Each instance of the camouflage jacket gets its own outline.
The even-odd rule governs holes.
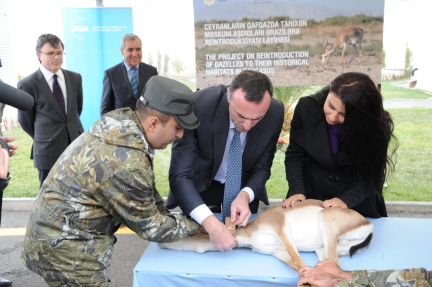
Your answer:
[[[154,242],[171,242],[179,240],[199,229],[199,225],[181,215],[170,214],[156,188],[153,170],[153,150],[145,141],[143,129],[134,112],[128,108],[113,111],[105,115],[70,145],[63,153],[53,167],[47,179],[43,184],[32,208],[21,255],[22,262],[31,270],[47,279],[81,284],[99,282],[106,280],[106,269],[110,264],[114,244],[116,240],[114,234],[122,223],[134,231],[142,238]]]
[[[338,286],[342,287],[355,286],[368,286],[372,287],[389,286],[397,286],[406,287],[410,286],[423,287],[427,287],[432,286],[432,271],[428,271],[423,268],[411,268],[413,269],[397,270],[375,271],[376,270],[353,271],[352,276],[353,281],[351,282],[343,280],[338,283]]]

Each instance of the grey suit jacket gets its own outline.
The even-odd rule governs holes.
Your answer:
[[[208,188],[213,180],[221,164],[225,150],[229,126],[229,106],[226,95],[228,86],[214,86],[195,92],[194,105],[193,111],[200,121],[200,126],[194,130],[185,130],[183,138],[177,140],[173,143],[169,178],[171,190],[166,205],[170,208],[181,205],[187,215],[195,208],[204,203],[199,194]],[[272,164],[284,118],[284,106],[280,101],[272,98],[269,109],[263,119],[248,132],[246,145],[242,157],[242,187],[249,187],[253,190],[255,198],[268,204],[268,199],[265,184],[269,177]]]
[[[65,79],[67,94],[67,114],[66,119],[63,114],[53,94],[39,68],[36,72],[23,79],[18,83],[17,87],[34,97],[34,105],[32,109],[28,111],[18,111],[18,119],[24,131],[32,137],[34,141],[31,156],[34,160],[34,166],[39,169],[50,170],[61,154],[66,149],[70,142],[74,141],[84,131],[79,117],[82,111],[83,105],[82,79],[80,74],[62,69]]]
[[[104,73],[103,88],[100,111],[102,116],[106,113],[116,109],[128,107],[135,111],[137,99],[133,93],[127,74],[126,68],[123,61],[121,63],[108,69]],[[138,96],[140,96],[143,89],[148,80],[153,76],[158,74],[156,68],[141,62],[139,65],[139,77]]]

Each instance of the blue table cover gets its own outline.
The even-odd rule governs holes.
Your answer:
[[[154,286],[237,286],[296,286],[298,279],[298,274],[286,264],[272,256],[255,253],[248,249],[237,248],[231,252],[209,252],[201,254],[187,251],[178,251],[159,248],[156,243],[151,243],[134,269],[133,287]],[[423,267],[432,270],[432,219],[400,218],[389,218],[371,219],[367,218],[374,224],[374,236],[368,249],[351,257],[340,257],[341,268],[345,270],[355,270],[374,269],[379,270],[413,268]],[[299,252],[306,265],[313,266],[319,261],[314,252]]]

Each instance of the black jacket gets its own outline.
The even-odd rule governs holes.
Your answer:
[[[84,130],[80,118],[83,106],[83,100],[82,79],[80,74],[70,71],[62,69],[64,75],[67,94],[67,107],[66,105],[67,116],[65,117],[58,104],[42,72],[39,68],[37,71],[18,82],[17,87],[31,95],[34,99],[34,107],[28,111],[18,110],[18,119],[22,128],[34,141],[30,158],[34,159],[34,165],[37,169],[50,170],[60,156],[70,143],[74,141]]]
[[[181,205],[187,215],[196,207],[204,203],[199,193],[208,189],[220,166],[225,150],[229,126],[229,105],[227,99],[227,86],[212,86],[195,92],[194,105],[193,111],[200,121],[200,126],[193,130],[185,130],[183,138],[175,140],[172,146],[172,152],[169,176],[171,190],[168,197],[166,205],[171,208]],[[268,199],[265,184],[269,177],[278,139],[284,118],[284,105],[272,97],[270,107],[262,120],[248,132],[246,145],[242,157],[242,187],[250,187],[253,191],[256,199],[268,204]]]
[[[297,194],[304,194],[307,199],[314,199],[325,200],[337,197],[343,201],[348,207],[357,211],[364,216],[373,218],[386,217],[387,215],[384,199],[373,194],[374,188],[371,182],[366,182],[362,180],[354,180],[353,172],[349,168],[349,163],[345,154],[339,151],[332,157],[330,146],[327,123],[323,110],[323,104],[309,96],[300,99],[295,109],[294,116],[291,124],[290,143],[286,151],[285,165],[286,169],[286,176],[289,183],[289,189],[287,197]]]
[[[126,68],[123,61],[122,62],[104,71],[103,88],[100,110],[101,116],[108,112],[116,109],[128,107],[135,111],[137,99],[133,93],[127,74]],[[158,75],[156,68],[141,62],[139,65],[139,76],[138,97],[140,96],[145,85],[150,78],[155,75]]]

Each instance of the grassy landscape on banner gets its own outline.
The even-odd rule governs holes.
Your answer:
[[[366,73],[377,83],[381,81],[382,50],[384,14],[384,1],[367,2],[371,5],[358,6],[358,1],[352,0],[347,1],[333,0],[323,2],[314,0],[299,2],[276,0],[263,2],[245,1],[216,2],[204,8],[199,0],[195,0],[195,35],[197,87],[202,88],[219,84],[229,84],[236,75],[245,69],[256,70],[266,74],[270,77],[275,86],[306,86],[327,84],[341,73],[355,71]]]

